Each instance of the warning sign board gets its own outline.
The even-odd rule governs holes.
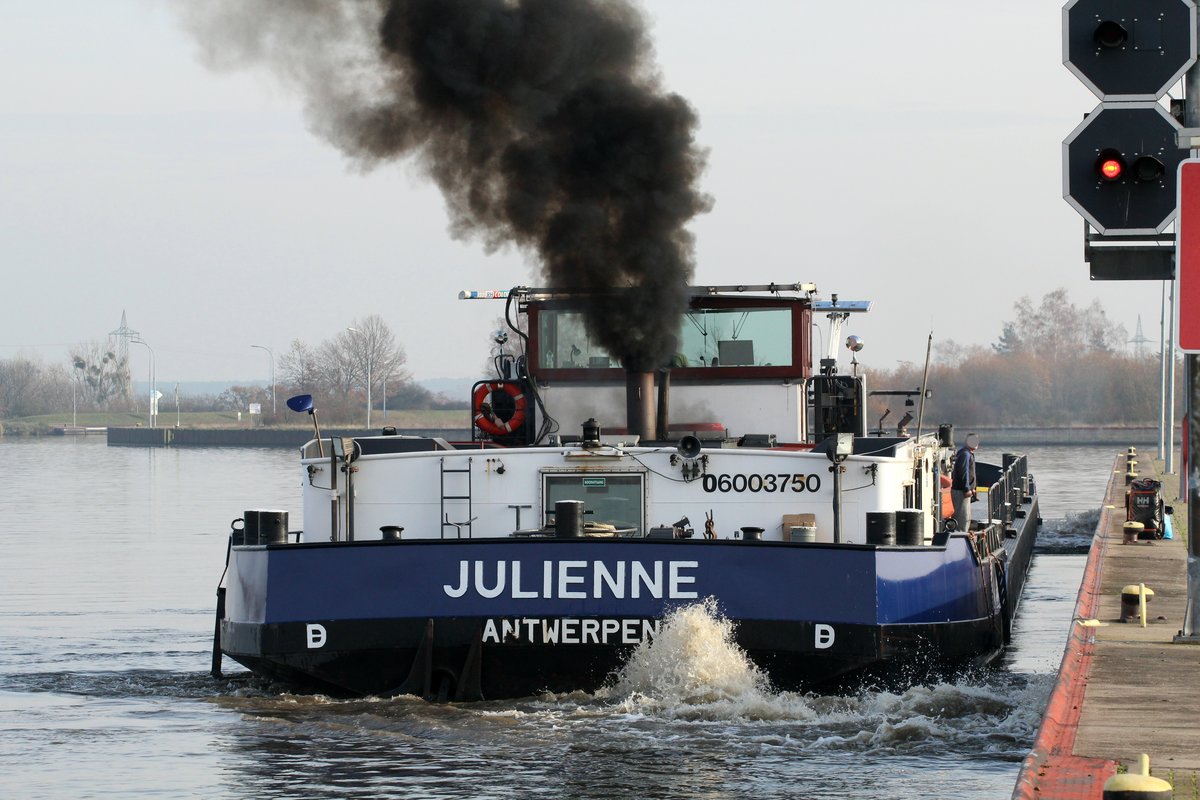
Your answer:
[[[1178,344],[1179,349],[1187,353],[1200,353],[1200,159],[1187,159],[1179,165],[1177,233],[1177,293]]]

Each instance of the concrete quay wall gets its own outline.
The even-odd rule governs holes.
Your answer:
[[[1058,675],[1032,750],[1025,760],[1012,797],[1027,800],[1054,798],[1065,800],[1101,800],[1105,782],[1122,768],[1135,772],[1140,753],[1149,755],[1152,775],[1173,784],[1176,798],[1196,797],[1200,779],[1200,695],[1194,688],[1200,669],[1200,645],[1176,642],[1187,606],[1187,512],[1177,495],[1178,479],[1161,474],[1161,464],[1147,455],[1135,455],[1137,474],[1161,480],[1163,501],[1174,507],[1175,539],[1124,542],[1127,455],[1117,456],[1077,598],[1076,607]],[[1120,598],[1124,587],[1143,583],[1154,592],[1143,628],[1139,619],[1123,622]]]

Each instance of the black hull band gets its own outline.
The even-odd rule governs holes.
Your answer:
[[[544,692],[595,691],[612,680],[637,646],[620,638],[656,621],[631,619],[611,637],[585,636],[582,619],[568,636],[565,629],[557,630],[555,643],[540,642],[536,625],[516,623],[507,629],[480,618],[443,618],[321,622],[322,647],[310,647],[311,626],[293,623],[279,625],[221,622],[221,640],[224,653],[257,673],[295,686],[338,695],[386,695],[406,693],[441,699],[496,699],[527,696]],[[737,623],[735,639],[778,690],[850,689],[863,680],[901,684],[991,661],[1004,645],[1001,619],[984,619],[965,622],[884,626],[838,626],[833,642],[824,627],[810,622],[746,620]],[[338,646],[323,644],[326,636]]]

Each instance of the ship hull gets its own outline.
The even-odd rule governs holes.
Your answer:
[[[733,623],[735,641],[779,690],[851,688],[864,681],[904,683],[990,661],[1002,651],[1025,577],[1037,525],[1037,496],[1028,498],[1011,527],[949,536],[942,545],[906,547],[738,541],[611,539],[415,540],[232,547],[218,626],[220,651],[259,674],[300,688],[344,695],[415,694],[437,699],[492,699],[577,690],[593,691],[611,681],[637,645],[657,634],[662,618],[676,608],[702,602]]]

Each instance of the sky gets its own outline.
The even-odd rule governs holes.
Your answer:
[[[300,100],[264,69],[213,72],[167,0],[3,0],[0,14],[0,358],[27,356],[66,365],[68,347],[103,338],[126,318],[154,350],[157,381],[266,381],[271,347],[277,360],[294,339],[317,345],[368,314],[380,314],[404,346],[415,379],[475,377],[485,362],[502,303],[457,300],[458,291],[542,284],[529,256],[513,249],[488,253],[481,241],[453,239],[441,195],[409,162],[363,171],[308,130]],[[1076,306],[1098,301],[1133,336],[1138,320],[1158,348],[1161,282],[1090,282],[1083,256],[1083,222],[1061,197],[1061,141],[1098,101],[1061,63],[1061,3],[1020,0],[992,4],[921,0],[890,4],[769,0],[643,0],[664,86],[688,99],[699,115],[698,143],[709,151],[702,187],[716,203],[694,222],[697,284],[815,282],[821,295],[874,301],[873,311],[846,326],[867,342],[858,360],[877,369],[923,360],[927,337],[967,345],[995,342],[1016,301],[1065,287]],[[130,349],[134,377],[147,374],[147,350]]]

